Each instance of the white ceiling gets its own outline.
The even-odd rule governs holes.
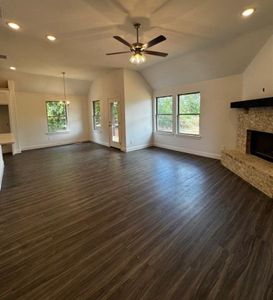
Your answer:
[[[135,68],[145,74],[149,69],[168,61],[172,62],[179,57],[210,47],[217,47],[242,35],[259,30],[272,24],[273,6],[273,0],[110,0],[1,0],[0,5],[3,10],[2,22],[0,28],[0,53],[8,55],[8,61],[0,60],[0,69],[7,69],[11,65],[15,65],[20,72],[51,76],[58,76],[63,71],[67,72],[68,77],[78,79],[91,81],[103,72],[113,68]],[[129,63],[127,54],[116,56],[106,56],[105,53],[110,52],[127,50],[127,47],[112,38],[113,35],[120,35],[130,42],[135,42],[135,34],[132,24],[137,21],[142,24],[141,41],[148,41],[162,33],[166,36],[167,40],[151,49],[170,53],[167,58],[147,56],[147,62],[139,66],[135,66]],[[246,20],[241,17],[242,10],[248,6],[256,7],[256,14]],[[22,29],[18,32],[10,30],[6,25],[5,21],[14,21],[21,25]],[[46,34],[54,34],[57,38],[56,43],[51,43],[44,38]]]
[[[142,74],[149,83],[153,90],[161,90],[173,86],[180,86],[188,83],[192,83],[207,80],[243,73],[244,71],[255,56],[272,34],[272,27],[269,26],[240,36],[223,42],[212,47],[203,48],[186,54],[159,64],[155,64],[141,71]],[[273,61],[268,61],[269,64],[273,65]]]

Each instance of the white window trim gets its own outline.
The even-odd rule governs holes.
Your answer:
[[[55,135],[62,134],[66,134],[70,133],[70,130],[66,130],[62,131],[48,132],[45,134],[49,135]]]
[[[153,132],[155,135],[172,136],[180,138],[201,139],[202,137],[202,108],[201,91],[195,91],[193,92],[179,93],[174,97],[173,95],[165,96],[154,96],[153,115]],[[179,116],[178,111],[179,99],[179,95],[193,94],[194,93],[200,93],[200,104],[199,125],[199,134],[181,133],[179,133],[178,128],[178,120]],[[173,131],[171,132],[159,131],[157,129],[157,98],[161,98],[159,97],[172,97],[173,105]]]
[[[186,137],[198,139],[200,139],[203,137],[199,134],[194,134],[180,133],[176,133],[175,136],[180,137]]]
[[[70,133],[70,129],[69,114],[69,103],[68,105],[67,101],[59,100],[46,100],[45,103],[45,110],[46,116],[47,130],[46,134],[48,135],[61,134]],[[60,130],[52,132],[49,132],[48,129],[48,124],[47,107],[47,102],[65,102],[66,108],[66,112],[67,128],[64,130]]]
[[[99,100],[91,100],[92,112],[92,130],[95,132],[100,132],[102,131],[102,121],[101,106],[101,101]],[[94,105],[95,102],[99,102],[100,108],[100,124],[101,126],[98,128],[96,128],[95,123]]]
[[[201,117],[202,113],[201,108],[202,107],[201,102],[202,104],[201,97],[201,93],[200,91],[197,91],[193,92],[189,92],[177,94],[176,105],[176,136],[193,138],[200,139],[202,138],[201,131]],[[180,133],[179,130],[179,124],[178,126],[179,120],[179,96],[191,94],[197,94],[199,93],[200,95],[200,105],[199,122],[199,132],[198,134],[188,133]]]
[[[155,134],[164,135],[172,136],[175,135],[175,129],[176,131],[174,119],[175,113],[174,115],[175,109],[175,100],[173,96],[174,95],[167,95],[163,96],[156,96],[154,100],[154,132]],[[172,99],[172,117],[173,115],[172,122],[172,131],[163,131],[157,130],[157,98],[163,98],[166,97],[171,97]]]

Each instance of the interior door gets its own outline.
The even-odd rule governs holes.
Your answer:
[[[109,112],[110,110],[109,117],[110,117],[109,122],[109,126],[110,132],[109,130],[110,142],[110,146],[116,148],[120,149],[121,148],[120,143],[120,106],[119,101],[115,100],[110,100],[109,103]]]

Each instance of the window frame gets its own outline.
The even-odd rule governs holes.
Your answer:
[[[101,116],[101,101],[99,100],[93,100],[92,103],[92,120],[93,130],[99,131],[99,129],[100,131],[102,127]],[[96,126],[96,116],[95,112],[96,112],[95,106],[97,102],[99,103],[100,111],[99,115],[100,119],[100,127]]]
[[[197,138],[201,137],[201,92],[199,91],[194,91],[196,92],[192,92],[182,93],[177,95],[177,114],[176,119],[177,135],[193,137],[197,137]],[[180,113],[180,96],[191,95],[193,94],[199,94],[200,96],[199,113],[190,113],[186,114]],[[184,115],[199,116],[199,131],[197,134],[193,133],[187,133],[179,132],[179,117]]]
[[[47,129],[47,134],[52,134],[65,133],[69,132],[69,126],[68,109],[68,105],[67,101],[59,100],[47,100],[45,101],[46,111]],[[50,102],[56,102],[60,103],[60,102],[64,105],[65,109],[66,127],[66,129],[63,129],[54,131],[50,131],[49,128],[49,122],[48,110],[47,103],[49,103]]]
[[[174,99],[173,95],[166,95],[164,96],[157,96],[155,99],[155,132],[158,133],[163,134],[170,135],[174,134],[174,117],[173,119],[174,113]],[[166,98],[169,97],[172,99],[172,113],[168,114],[158,114],[158,99],[161,98]],[[168,116],[172,116],[172,129],[171,131],[167,131],[159,130],[158,127],[158,116],[166,116],[164,115]]]

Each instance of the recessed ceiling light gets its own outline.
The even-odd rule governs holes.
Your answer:
[[[16,67],[12,66],[9,68],[12,70],[16,70]]]
[[[56,40],[56,37],[52,35],[47,35],[46,37],[49,41],[53,41],[52,42]]]
[[[249,8],[247,9],[242,12],[242,16],[244,17],[248,17],[252,15],[254,13],[255,9],[253,8]]]
[[[9,22],[7,23],[10,28],[14,30],[19,30],[20,28],[21,27],[17,24],[13,22]]]

